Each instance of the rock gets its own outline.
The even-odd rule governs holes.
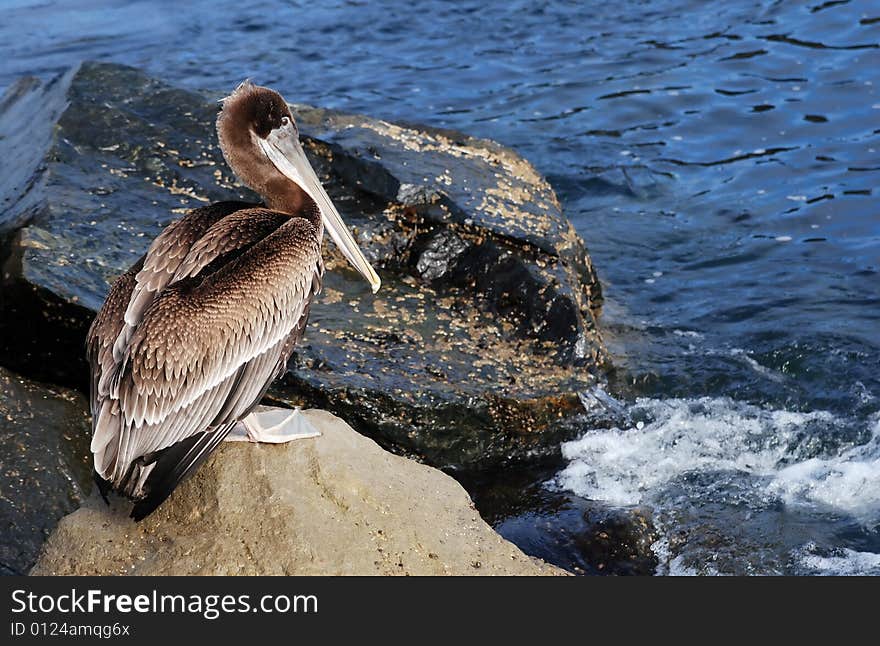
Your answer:
[[[0,101],[0,147],[3,153],[0,164],[0,235],[5,234],[37,216],[41,207],[42,182],[46,172],[45,157],[52,141],[53,127],[65,107],[63,89],[70,81],[69,74],[44,84],[33,78],[25,78],[8,90]]]
[[[557,507],[506,518],[495,526],[498,532],[530,554],[578,575],[624,575],[651,576],[657,571],[658,559],[651,547],[659,537],[646,510],[615,510],[572,496],[560,497]]]
[[[45,386],[20,377],[0,367],[0,526],[2,533],[0,544],[0,574],[25,574],[34,563],[42,545],[61,517],[76,508],[91,485],[90,466],[87,460],[90,430],[85,399],[77,393],[61,388]]]
[[[653,575],[660,563],[653,547],[660,537],[652,514],[648,508],[617,508],[583,498],[549,485],[562,465],[549,463],[522,469],[505,469],[466,475],[462,482],[470,493],[482,516],[499,534],[531,555],[576,574],[587,575]]]
[[[284,445],[224,444],[193,477],[181,485],[164,505],[138,525],[129,518],[130,502],[115,499],[110,509],[97,497],[60,522],[31,574],[46,575],[124,574],[143,575],[442,575],[502,574],[511,575],[565,574],[560,570],[523,554],[517,547],[501,538],[480,518],[466,492],[454,480],[439,471],[385,451],[326,411],[313,410],[304,412],[323,436]]]
[[[552,189],[527,161],[500,145],[453,132],[387,122],[299,105],[293,106],[309,156],[335,202],[383,277],[383,288],[375,297],[330,244],[324,252],[329,261],[324,292],[314,307],[306,338],[291,361],[287,375],[270,392],[270,403],[322,407],[337,413],[391,450],[421,457],[436,466],[471,469],[554,452],[569,431],[558,420],[582,409],[576,394],[595,380],[588,371],[604,363],[606,354],[594,319],[602,302],[599,284],[584,245],[562,213]],[[218,149],[214,127],[218,95],[174,89],[133,69],[117,65],[89,63],[47,87],[25,79],[10,89],[0,108],[0,133],[26,128],[26,106],[51,116],[57,104],[65,107],[39,160],[23,159],[24,195],[17,189],[0,222],[21,224],[2,251],[3,285],[0,294],[0,361],[25,375],[85,389],[87,372],[81,347],[85,331],[114,277],[140,256],[162,227],[191,208],[217,199],[257,199],[235,182]],[[0,140],[0,159],[14,159],[16,139]]]

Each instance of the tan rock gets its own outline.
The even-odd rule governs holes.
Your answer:
[[[476,574],[521,575],[565,574],[560,570],[523,554],[517,547],[500,537],[481,519],[464,489],[453,479],[435,469],[389,453],[330,413],[313,409],[305,413],[323,436],[282,445],[227,443],[155,513],[138,525],[128,518],[130,502],[115,499],[110,509],[96,497],[61,521],[31,574],[244,575],[471,575]]]

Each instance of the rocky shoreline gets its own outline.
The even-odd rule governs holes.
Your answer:
[[[314,306],[306,338],[297,349],[286,374],[270,389],[267,404],[325,408],[386,449],[453,472],[478,472],[557,456],[559,443],[578,433],[571,419],[584,411],[577,394],[592,385],[608,358],[595,320],[602,306],[601,288],[584,244],[563,215],[553,190],[528,162],[503,146],[459,133],[294,105],[308,156],[384,282],[376,297],[345,266],[332,244],[324,248],[328,263],[324,292]],[[161,228],[193,207],[223,199],[258,200],[232,177],[221,156],[213,129],[219,94],[175,89],[134,69],[114,64],[87,63],[49,84],[23,78],[0,101],[0,159],[6,160],[0,192],[2,287],[0,291],[0,364],[26,378],[85,391],[87,371],[82,348],[83,337],[113,278],[137,258]]]

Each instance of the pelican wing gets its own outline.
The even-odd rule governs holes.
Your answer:
[[[170,224],[152,243],[147,253],[143,267],[137,274],[136,283],[125,313],[125,322],[130,326],[136,326],[141,319],[146,308],[173,279],[180,265],[190,253],[194,245],[217,223],[234,213],[255,206],[242,202],[228,201],[213,204],[192,210],[183,218]]]
[[[104,409],[111,409],[108,380],[115,372],[124,350],[145,310],[169,282],[188,253],[189,249],[214,224],[235,211],[253,206],[245,203],[228,201],[218,203],[192,210],[183,218],[170,224],[154,241],[146,254],[114,282],[102,307],[89,329],[86,342],[87,354],[91,369],[91,409],[94,432]]]
[[[317,232],[309,222],[260,209],[241,210],[210,225],[178,261],[166,284],[142,310],[123,347],[114,344],[113,363],[103,380],[106,393],[98,390],[92,447],[98,472],[137,498],[149,472],[131,473],[134,462],[148,463],[151,455],[202,432],[226,428],[249,412],[281,369],[303,329],[312,297],[319,289],[323,269]],[[217,443],[209,438],[197,444],[198,453],[210,452]],[[151,260],[152,248],[142,266],[166,267],[157,260]],[[95,352],[92,368],[107,369]],[[138,294],[133,286],[128,311]],[[184,461],[191,465],[196,457],[188,453]]]
[[[118,362],[135,329],[149,306],[173,279],[179,267],[195,243],[215,224],[234,212],[253,206],[242,202],[226,201],[191,210],[184,218],[169,224],[153,242],[148,250],[129,290],[129,297],[122,317],[113,317],[112,322],[114,327],[118,326],[113,341],[113,361]],[[106,382],[100,382],[101,391],[106,390]]]

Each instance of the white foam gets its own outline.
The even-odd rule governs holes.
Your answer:
[[[670,549],[668,539],[663,536],[652,544],[651,548],[657,557],[659,565],[655,573],[660,575],[684,577],[692,577],[699,576],[700,572],[695,568],[686,564],[685,559],[683,555],[673,555]],[[711,575],[720,574],[710,565],[708,571],[704,574]]]
[[[826,507],[846,511],[865,524],[871,524],[880,520],[880,423],[876,423],[870,442],[866,444],[852,447],[835,456],[827,458],[814,458],[793,464],[778,470],[768,488],[772,492],[790,504],[809,502]]]
[[[880,554],[869,552],[861,552],[846,548],[837,548],[827,555],[817,554],[815,545],[809,544],[795,554],[796,563],[808,574],[831,576],[880,576]]]
[[[686,330],[674,329],[672,333],[678,336],[694,338],[698,339],[702,339],[703,335],[695,331],[690,330]]]
[[[785,379],[783,375],[761,364],[753,358],[744,350],[740,348],[732,348],[730,351],[730,355],[743,361],[756,372],[776,382],[781,382]]]
[[[645,420],[642,427],[589,430],[581,439],[563,444],[563,455],[570,462],[557,476],[555,483],[583,497],[616,505],[632,505],[649,502],[652,494],[674,479],[690,472],[712,472],[734,470],[758,476],[766,494],[790,504],[823,507],[846,512],[867,524],[880,520],[880,420],[872,420],[872,439],[864,445],[847,448],[827,457],[801,459],[789,448],[799,430],[808,423],[832,428],[844,422],[826,411],[796,412],[764,408],[725,398],[705,398],[695,399],[640,399],[628,410],[633,420]]]

